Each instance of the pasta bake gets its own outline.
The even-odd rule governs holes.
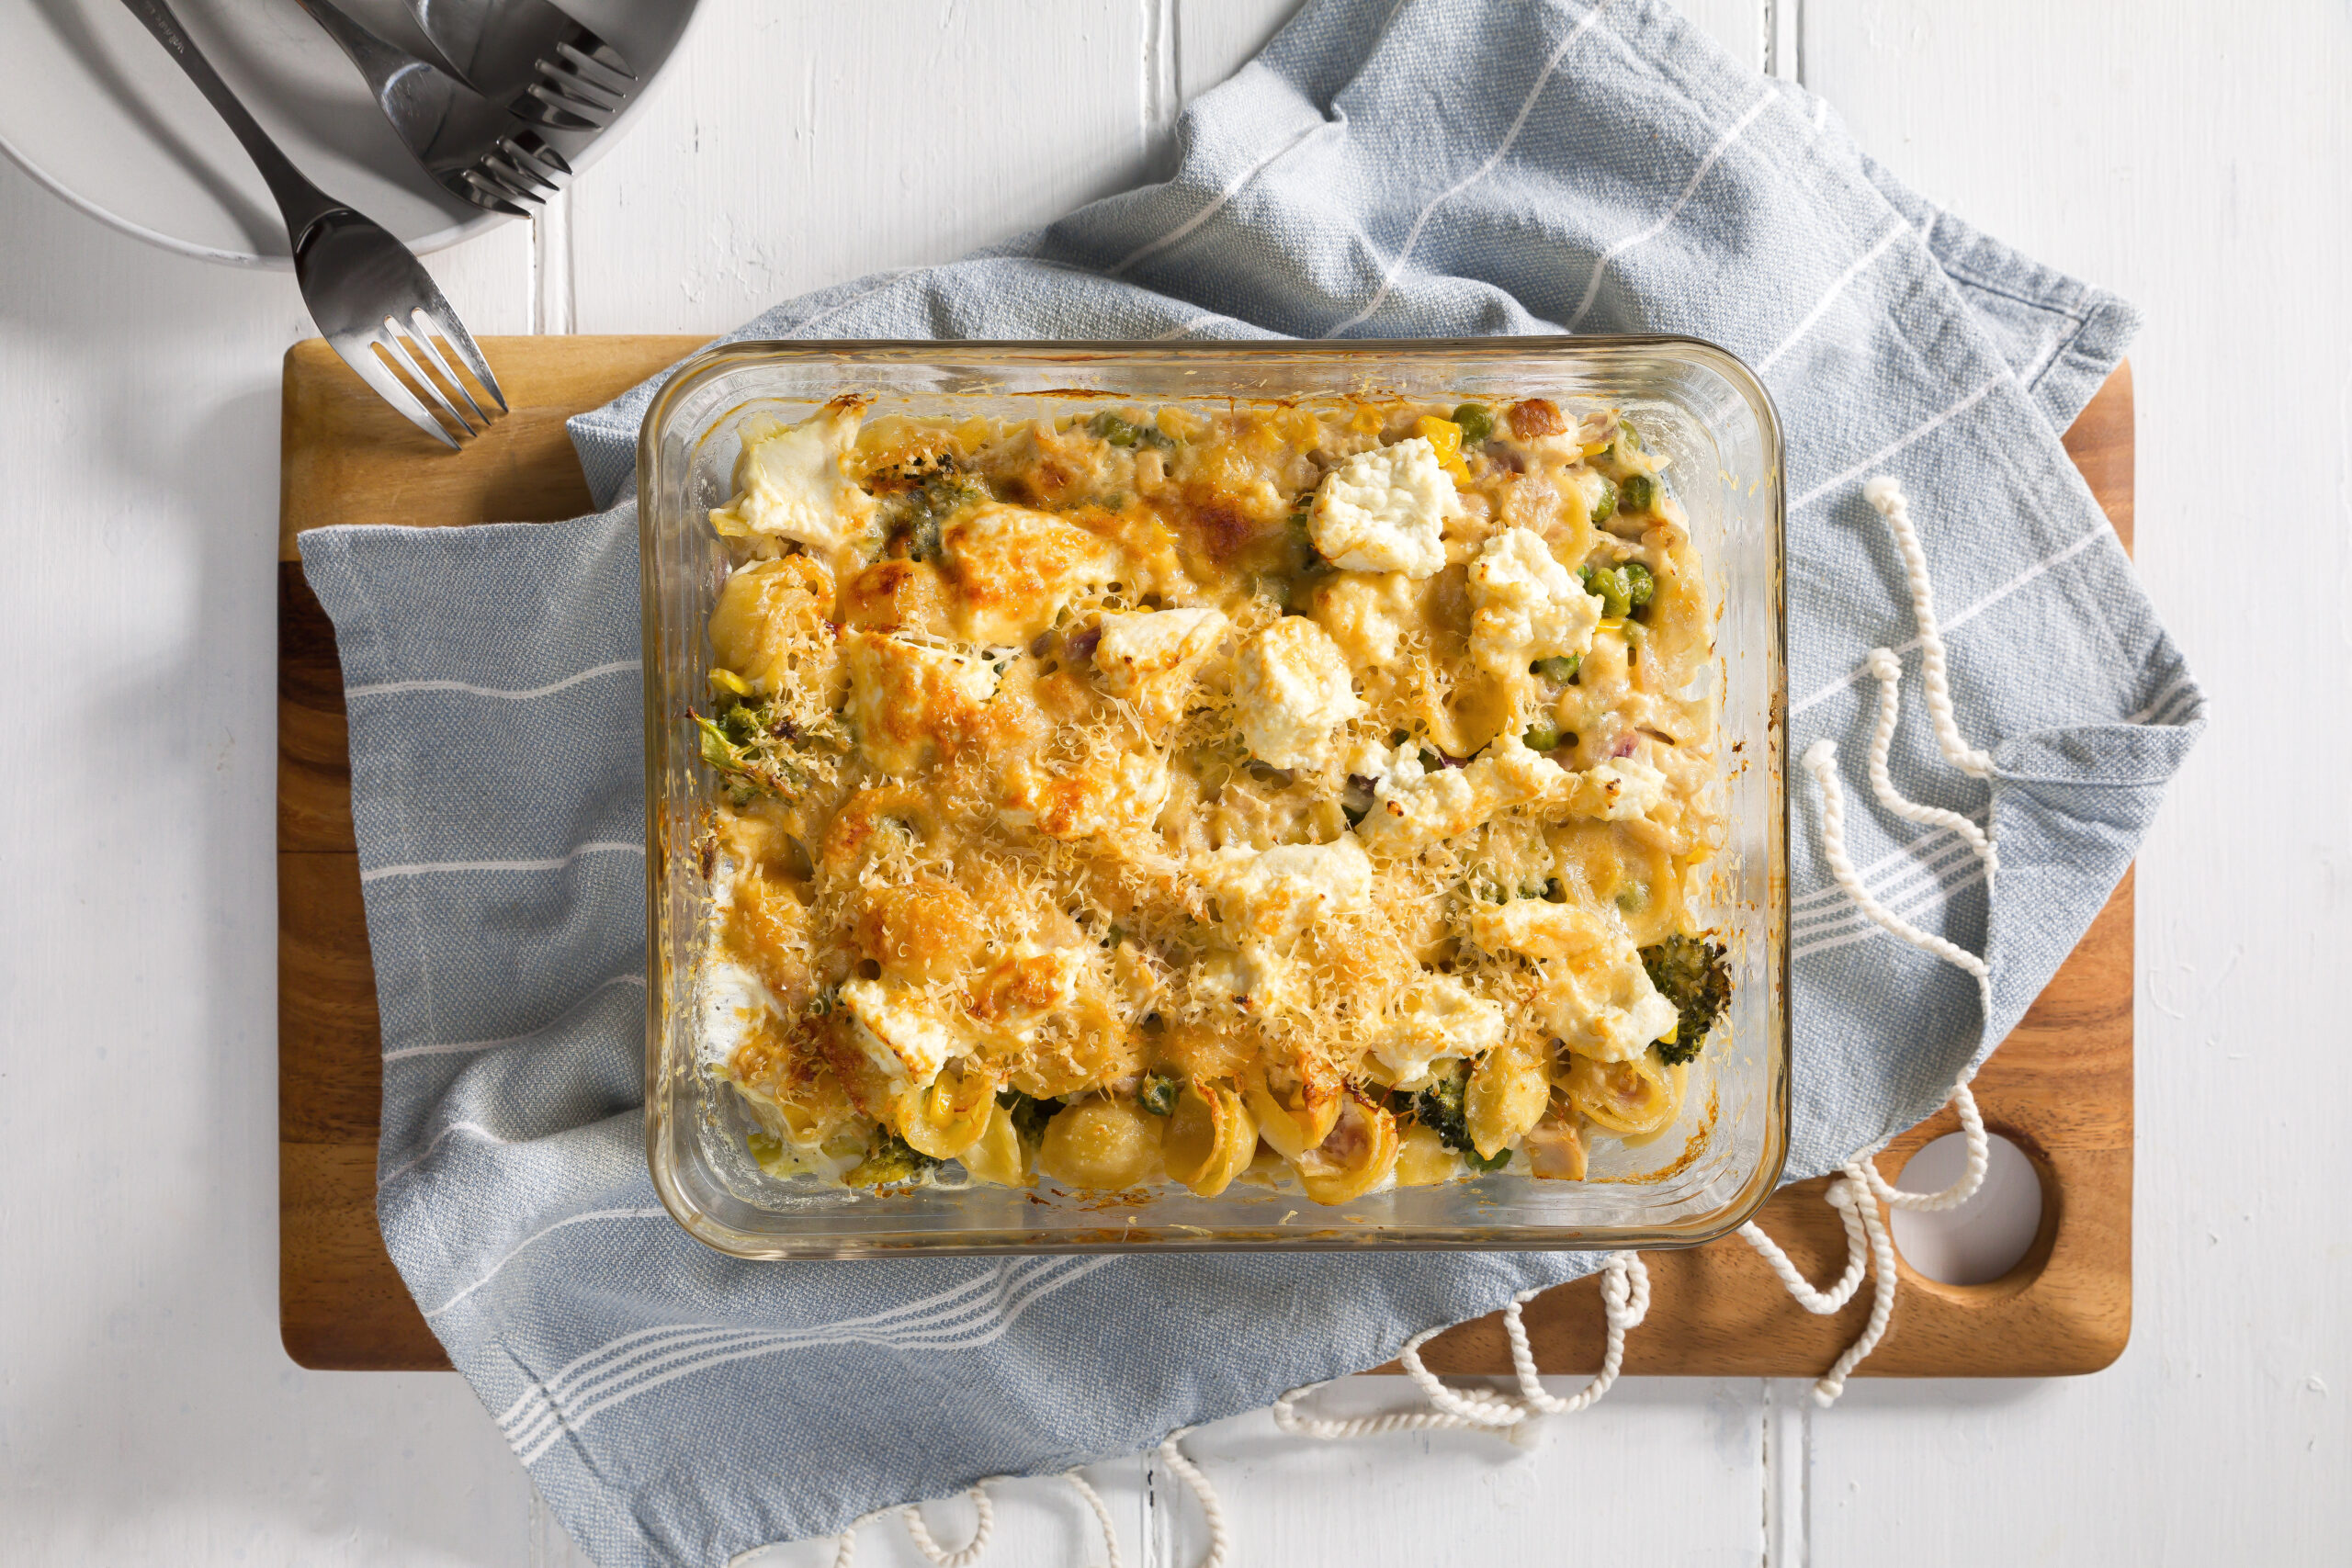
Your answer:
[[[796,423],[748,418],[731,500],[710,513],[729,567],[709,623],[709,703],[692,714],[718,786],[698,846],[711,900],[696,977],[702,1058],[750,1112],[749,1153],[772,1175],[864,1189],[944,1179],[1096,1191],[1276,1184],[1320,1203],[1498,1173],[1581,1180],[1595,1140],[1651,1138],[1677,1123],[1693,1062],[1729,999],[1725,956],[1696,916],[1721,826],[1713,604],[1662,461],[1619,412],[1531,399],[1456,404],[1362,399],[1148,407],[1047,399],[1034,418],[876,416],[854,394]]]

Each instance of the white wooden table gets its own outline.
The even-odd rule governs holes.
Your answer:
[[[1692,0],[1725,45],[1827,96],[1875,154],[1976,223],[2139,303],[2140,570],[2213,699],[2214,722],[2140,862],[2138,1324],[2131,1350],[2102,1376],[2053,1383],[1858,1383],[1834,1411],[1812,1413],[1801,1383],[1631,1382],[1532,1452],[1460,1434],[1310,1447],[1245,1417],[1192,1438],[1238,1528],[1238,1563],[1385,1564],[1585,1561],[1806,1563],[2321,1562],[2352,1540],[2352,1234],[2340,1207],[2352,1184],[2352,1030],[2331,998],[2352,954],[2352,638],[2344,607],[2352,556],[2352,14],[2337,0],[2211,6],[2181,0]],[[271,690],[278,355],[310,329],[288,280],[172,258],[96,226],[0,164],[0,533],[17,564],[0,579],[0,1559],[10,1564],[554,1564],[579,1561],[472,1396],[454,1375],[305,1374],[277,1342]],[[780,298],[870,270],[947,259],[1163,167],[1179,104],[1242,62],[1287,11],[1287,0],[868,0],[854,8],[709,0],[699,31],[641,127],[548,213],[433,260],[477,333],[719,331]],[[1204,1535],[1181,1488],[1140,1461],[1098,1468],[1131,1563],[1191,1564]],[[993,1563],[1101,1562],[1073,1495],[1042,1482],[1004,1489]],[[1334,1406],[1374,1407],[1407,1393],[1385,1378],[1330,1390]],[[872,1528],[862,1562],[920,1562],[896,1528]],[[950,1542],[967,1528],[955,1504],[933,1511]],[[762,1562],[830,1562],[814,1542]]]

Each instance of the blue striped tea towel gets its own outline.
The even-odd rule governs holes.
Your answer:
[[[2057,437],[2120,356],[2135,319],[2122,301],[2036,265],[1910,193],[1856,149],[1826,103],[1735,62],[1661,4],[1316,0],[1251,63],[1184,113],[1178,174],[959,263],[865,278],[776,307],[741,335],[1144,339],[1673,331],[1722,342],[1764,374],[1787,430],[1792,755],[1826,737],[1847,760],[1848,840],[1863,877],[1911,920],[1990,959],[1992,1018],[1957,969],[1876,932],[1828,886],[1812,793],[1794,769],[1796,1122],[1792,1177],[1820,1173],[1939,1105],[1957,1075],[2012,1027],[2113,887],[2197,728],[2202,701]],[[873,1506],[1141,1449],[1175,1427],[1262,1406],[1291,1386],[1381,1362],[1411,1334],[1594,1267],[1580,1255],[1181,1256],[744,1265],[708,1253],[664,1216],[645,1175],[640,1100],[643,911],[635,514],[626,491],[645,388],[573,426],[602,513],[565,525],[441,531],[337,527],[302,537],[307,573],[335,623],[349,698],[355,811],[386,1046],[379,1216],[393,1256],[431,1323],[576,1540],[608,1568],[718,1563],[755,1544],[831,1532]],[[1997,763],[1988,784],[1944,765],[1915,703],[1895,735],[1891,770],[1908,796],[1991,820],[2003,866],[1995,897],[1959,840],[1881,809],[1860,773],[1874,709],[1867,650],[1915,646],[1903,564],[1860,485],[1882,471],[1905,481],[1948,622],[1957,712]]]

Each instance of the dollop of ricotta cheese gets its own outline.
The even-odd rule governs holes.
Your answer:
[[[1478,664],[1502,674],[1521,676],[1537,659],[1588,653],[1603,608],[1600,599],[1588,593],[1557,560],[1542,536],[1524,527],[1510,528],[1490,539],[1468,568],[1468,591],[1472,610],[1470,652]]]
[[[1344,570],[1402,573],[1416,580],[1431,576],[1446,564],[1442,525],[1462,510],[1459,496],[1430,441],[1419,436],[1352,456],[1325,478],[1317,491],[1308,518],[1309,536],[1319,554]]]
[[[1371,1051],[1400,1087],[1421,1080],[1436,1060],[1467,1058],[1479,1055],[1502,1043],[1507,1024],[1505,1010],[1499,1002],[1478,997],[1452,976],[1429,976],[1406,989],[1371,1042]]]
[[[853,1018],[851,1038],[896,1093],[930,1085],[948,1059],[967,1048],[963,1031],[939,1010],[925,992],[898,982],[861,979],[852,980],[841,987],[841,1000]]]
[[[1311,619],[1287,615],[1259,631],[1238,654],[1237,706],[1244,739],[1254,756],[1278,768],[1319,768],[1329,760],[1333,728],[1364,712],[1364,705],[1354,694],[1347,661],[1328,633]]]
[[[790,426],[770,416],[751,416],[741,428],[741,451],[735,472],[737,494],[729,505],[711,511],[710,520],[717,532],[728,536],[764,536],[796,541],[826,559],[843,546],[862,539],[875,525],[877,503],[845,475],[842,461],[854,446],[863,405],[853,398],[830,403],[808,419]]]
[[[1114,696],[1134,703],[1154,731],[1180,717],[1202,666],[1229,630],[1228,619],[1216,609],[1185,607],[1142,613],[1107,613],[1102,616],[1094,660],[1105,690]]]

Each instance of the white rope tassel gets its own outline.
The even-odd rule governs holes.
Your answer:
[[[1753,1220],[1742,1225],[1738,1234],[1760,1255],[1795,1301],[1807,1312],[1819,1315],[1835,1314],[1849,1302],[1869,1272],[1870,1260],[1868,1236],[1860,1213],[1868,1201],[1856,1202],[1855,1190],[1847,1182],[1833,1183],[1824,1199],[1839,1213],[1848,1235],[1849,1254],[1847,1268],[1837,1282],[1824,1292],[1812,1287],[1783,1249]]]
[[[1505,1326],[1521,1393],[1531,1414],[1561,1415],[1579,1413],[1605,1396],[1620,1374],[1627,1332],[1644,1322],[1650,1302],[1650,1283],[1645,1265],[1634,1252],[1623,1251],[1611,1254],[1602,1274],[1601,1289],[1607,1336],[1602,1368],[1582,1391],[1566,1398],[1551,1395],[1543,1388],[1521,1317],[1521,1306],[1542,1292],[1540,1288],[1517,1294],[1505,1311]]]
[[[1287,1435],[1338,1440],[1417,1430],[1467,1429],[1494,1431],[1516,1443],[1526,1443],[1543,1416],[1577,1413],[1602,1399],[1621,1373],[1626,1334],[1645,1320],[1652,1296],[1646,1266],[1636,1252],[1623,1251],[1610,1255],[1602,1271],[1601,1289],[1607,1336],[1602,1368],[1581,1392],[1563,1399],[1544,1390],[1523,1322],[1523,1305],[1549,1287],[1537,1287],[1517,1293],[1503,1310],[1504,1324],[1521,1394],[1516,1398],[1487,1390],[1451,1388],[1425,1367],[1419,1348],[1442,1330],[1436,1327],[1414,1336],[1400,1348],[1397,1359],[1425,1398],[1429,1408],[1363,1417],[1331,1419],[1301,1415],[1296,1404],[1327,1384],[1308,1384],[1286,1393],[1271,1410],[1277,1427]]]
[[[1187,1483],[1200,1507],[1211,1538],[1208,1551],[1195,1568],[1224,1568],[1230,1550],[1230,1531],[1219,1497],[1204,1474],[1184,1453],[1179,1441],[1192,1430],[1188,1427],[1171,1432],[1157,1450],[1160,1460]]]
[[[836,1553],[831,1568],[854,1568],[856,1555],[857,1531],[865,1526],[887,1516],[893,1510],[886,1508],[872,1511],[854,1519],[839,1535]]]
[[[906,1505],[899,1510],[906,1530],[920,1552],[937,1568],[969,1568],[986,1550],[993,1531],[993,1508],[983,1481],[967,1489],[978,1516],[974,1536],[966,1546],[951,1553],[943,1549],[930,1532],[916,1505]],[[1005,1478],[991,1476],[990,1481]]]
[[[1822,793],[1822,840],[1834,881],[1871,920],[1894,936],[1960,967],[1977,980],[1986,1018],[1993,1013],[1988,968],[1984,960],[1940,936],[1924,931],[1885,908],[1869,890],[1852,866],[1844,841],[1844,795],[1837,773],[1837,755],[1834,744],[1825,739],[1813,744],[1802,760]]]
[[[1062,1478],[1077,1491],[1092,1513],[1102,1530],[1106,1554],[1105,1568],[1125,1568],[1114,1522],[1103,1500],[1078,1469],[1063,1472]]]
[[[1849,1191],[1868,1235],[1876,1283],[1871,1308],[1865,1328],[1814,1387],[1815,1404],[1826,1409],[1843,1393],[1848,1375],[1880,1344],[1890,1323],[1897,1294],[1897,1267],[1890,1235],[1878,1209],[1868,1194],[1865,1161],[1857,1160],[1845,1167],[1847,1180],[1836,1190]]]
[[[1959,730],[1949,689],[1945,648],[1935,610],[1926,558],[1908,513],[1907,500],[1898,480],[1883,474],[1864,484],[1864,498],[1887,522],[1904,558],[1921,650],[1922,671],[1929,713],[1940,750],[1951,764],[1976,777],[1989,776],[1995,767],[1990,755],[1969,745]]]
[[[1879,682],[1880,697],[1877,720],[1867,756],[1868,773],[1875,795],[1892,813],[1917,824],[1947,827],[1966,840],[1986,866],[1988,877],[1997,875],[1997,853],[1987,835],[1973,819],[1958,812],[1910,800],[1896,789],[1889,770],[1891,748],[1899,723],[1901,664],[1891,649],[1881,648],[1871,651],[1867,665]]]
[[[1923,1193],[1895,1188],[1880,1174],[1874,1162],[1877,1150],[1869,1151],[1859,1162],[1871,1192],[1891,1207],[1917,1212],[1939,1212],[1951,1210],[1969,1201],[1980,1189],[1989,1168],[1989,1144],[1982,1116],[1966,1080],[1956,1085],[1949,1102],[1960,1121],[1965,1152],[1964,1170],[1951,1187],[1935,1193]]]

